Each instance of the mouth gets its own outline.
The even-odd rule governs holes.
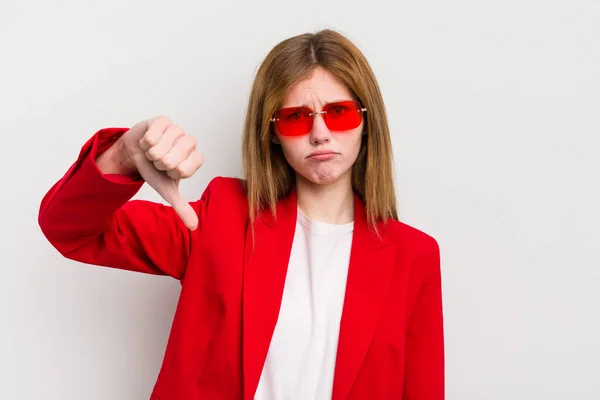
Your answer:
[[[312,153],[306,158],[310,159],[317,160],[328,160],[336,156],[338,153],[331,151],[317,151]]]

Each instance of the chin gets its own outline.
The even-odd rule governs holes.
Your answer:
[[[299,174],[306,180],[316,185],[325,185],[334,183],[340,180],[345,174],[338,171],[305,171],[305,173]]]
[[[331,177],[327,176],[328,177],[314,177],[313,179],[309,179],[313,184],[320,185],[324,185],[333,183],[337,181],[339,179],[335,177]]]

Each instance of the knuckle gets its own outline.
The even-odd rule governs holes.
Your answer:
[[[171,119],[167,116],[161,115],[156,117],[152,120],[151,124],[170,125],[171,123]]]
[[[165,171],[165,169],[163,165],[160,161],[153,161],[154,168],[160,171]]]
[[[175,137],[178,138],[184,135],[184,131],[182,127],[178,125],[175,124],[170,126],[170,129],[173,130]]]
[[[146,152],[147,154],[147,158],[152,161],[158,161],[160,158],[160,154],[156,147],[152,147]]]
[[[176,166],[173,161],[170,158],[164,157],[160,160],[161,163],[167,171],[174,170]]]
[[[142,138],[141,141],[143,144],[149,147],[152,147],[158,144],[159,139],[157,136],[146,133]]]
[[[190,178],[193,173],[189,168],[183,165],[181,165],[176,168],[177,175],[178,174],[180,177],[185,178]]]

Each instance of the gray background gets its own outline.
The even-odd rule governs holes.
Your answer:
[[[447,365],[447,398],[451,400],[560,399],[600,399],[599,358],[600,206],[600,120],[600,4],[597,0],[409,1],[193,1],[104,0],[82,1],[3,0],[0,4],[0,103],[1,165],[4,172],[1,201],[0,358],[0,395],[3,399],[118,400],[147,399],[159,369],[179,291],[179,283],[170,279],[89,266],[65,260],[45,241],[36,223],[40,198],[76,158],[82,144],[100,127],[131,125],[140,120],[165,113],[197,138],[206,163],[197,175],[181,185],[185,198],[196,199],[214,175],[241,175],[240,148],[242,122],[253,74],[265,55],[280,39],[329,26],[344,32],[361,47],[373,66],[387,104],[393,140],[401,219],[437,237],[442,249]],[[137,197],[161,201],[147,186]]]

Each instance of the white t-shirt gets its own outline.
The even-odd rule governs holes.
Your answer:
[[[299,210],[279,315],[254,400],[312,400],[331,399],[338,341],[340,322],[344,300],[354,223],[336,225],[311,220]]]

